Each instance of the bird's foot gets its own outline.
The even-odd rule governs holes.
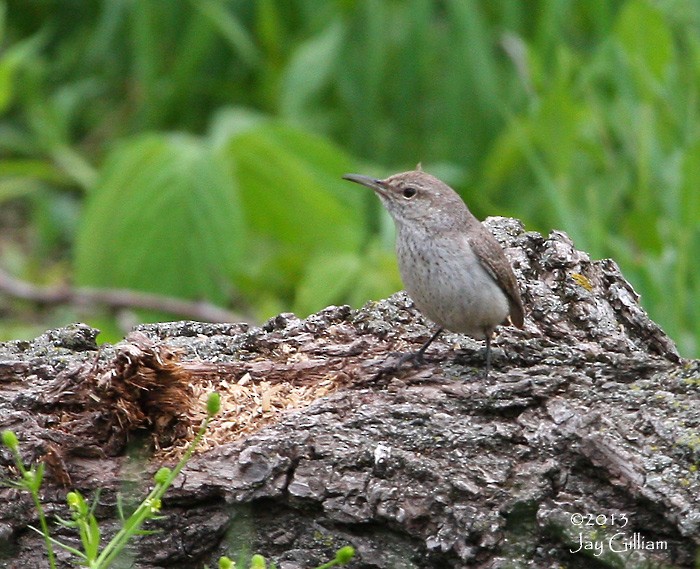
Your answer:
[[[406,364],[410,364],[412,368],[416,369],[430,362],[425,356],[425,352],[418,351],[405,353],[397,352],[390,353],[375,376],[376,380],[395,374],[401,370]]]
[[[398,356],[398,360],[396,364],[397,369],[400,368],[406,364],[411,364],[413,368],[417,368],[427,363],[425,353],[419,350],[415,352],[398,353],[391,355]]]
[[[485,348],[464,348],[457,352],[454,362],[459,365],[467,367],[472,367],[476,369],[481,368],[481,380],[488,380],[493,369],[493,361],[498,362],[503,356],[502,350]]]

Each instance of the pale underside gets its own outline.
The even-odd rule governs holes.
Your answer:
[[[475,338],[483,338],[507,318],[509,311],[509,303],[506,295],[491,275],[477,259],[465,236],[459,236],[455,241],[455,234],[447,235],[423,235],[417,238],[397,239],[397,256],[404,287],[419,309],[426,317],[447,330],[467,334]]]

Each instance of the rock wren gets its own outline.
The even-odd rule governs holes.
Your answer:
[[[509,318],[515,326],[522,329],[524,318],[523,307],[515,275],[500,245],[493,236],[469,210],[458,194],[443,182],[419,169],[397,174],[383,180],[355,174],[346,174],[343,178],[371,188],[376,193],[394,221],[397,230],[396,243],[399,270],[406,290],[420,311],[439,327],[417,352],[402,357],[397,367],[408,361],[423,363],[426,349],[444,329],[486,340],[486,378],[491,366],[491,339],[494,329]]]

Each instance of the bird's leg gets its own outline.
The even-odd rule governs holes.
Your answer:
[[[444,330],[440,326],[426,342],[422,345],[420,349],[414,352],[405,353],[401,355],[396,363],[386,364],[382,367],[374,377],[374,379],[379,379],[387,375],[390,375],[398,371],[405,363],[410,362],[412,363],[414,367],[417,367],[425,362],[424,353],[430,345],[440,334]],[[395,356],[399,354],[391,354]]]
[[[485,330],[486,354],[486,364],[485,368],[484,379],[487,381],[491,367],[492,356],[491,349],[491,345],[493,330]]]
[[[421,347],[418,351],[405,354],[401,357],[396,367],[399,368],[405,363],[412,362],[415,366],[424,364],[425,360],[424,356],[427,349],[434,340],[440,335],[444,328],[439,327],[433,334]]]
[[[415,359],[417,363],[421,364],[425,362],[424,356],[427,349],[436,338],[442,333],[443,329],[442,327],[439,327],[427,341],[422,345],[420,349],[416,352]]]

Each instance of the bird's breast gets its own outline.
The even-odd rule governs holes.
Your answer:
[[[465,333],[477,338],[482,338],[505,319],[509,311],[507,296],[477,258],[464,234],[438,236],[427,234],[413,234],[399,231],[397,235],[397,254],[400,272],[406,290],[422,313],[437,324],[453,332]]]

